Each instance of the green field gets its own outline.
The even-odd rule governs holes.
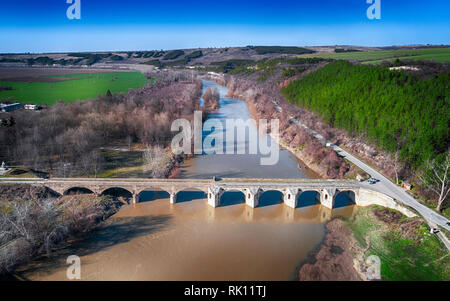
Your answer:
[[[425,49],[411,49],[391,50],[369,51],[354,52],[332,53],[308,54],[298,56],[301,57],[314,57],[336,59],[362,61],[368,63],[379,63],[385,60],[392,61],[397,58],[402,59],[427,60],[436,61],[441,63],[450,61],[450,48],[427,48]]]
[[[40,105],[44,104],[51,105],[55,104],[59,99],[68,102],[97,98],[100,95],[105,94],[109,90],[113,93],[126,92],[130,89],[136,89],[144,86],[147,82],[146,76],[139,72],[119,72],[115,73],[101,73],[79,74],[48,76],[48,78],[66,78],[72,80],[48,82],[6,82],[0,81],[0,86],[7,87],[12,87],[12,90],[0,91],[0,100],[6,100],[10,98],[17,102],[35,104]]]

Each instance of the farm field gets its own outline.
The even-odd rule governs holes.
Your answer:
[[[426,49],[409,49],[391,50],[369,51],[350,52],[334,53],[328,53],[310,54],[300,55],[299,57],[305,58],[310,57],[315,57],[335,59],[350,60],[360,61],[368,63],[374,63],[376,64],[386,60],[389,61],[395,60],[396,58],[403,59],[426,60],[436,61],[442,63],[450,61],[450,48],[428,48]]]
[[[144,86],[147,82],[146,76],[139,72],[101,72],[97,73],[75,74],[43,75],[33,80],[15,81],[0,81],[0,86],[5,87],[11,87],[13,90],[8,90],[0,91],[0,100],[9,100],[40,105],[53,105],[59,100],[70,102],[95,98],[102,94],[106,94],[109,89],[111,93],[126,92],[130,89],[136,89]]]

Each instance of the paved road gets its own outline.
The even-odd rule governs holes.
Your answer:
[[[392,197],[413,208],[425,218],[430,225],[438,225],[450,231],[450,222],[448,219],[422,204],[401,188],[394,184],[391,180],[343,149],[331,143],[333,149],[340,155],[344,157],[373,177],[380,181],[375,184],[363,183],[363,185]],[[308,127],[292,116],[289,116],[290,120],[298,126],[306,129],[311,134],[324,144],[332,142],[326,140],[323,136]],[[282,112],[282,108],[274,101],[273,102],[277,111]]]

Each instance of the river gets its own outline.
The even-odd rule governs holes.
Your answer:
[[[224,193],[221,206],[217,208],[209,208],[203,192],[180,192],[177,204],[170,204],[167,193],[161,192],[143,192],[141,196],[141,203],[125,206],[99,229],[89,234],[87,238],[59,251],[57,259],[37,261],[22,272],[23,276],[31,280],[66,280],[66,256],[77,255],[81,258],[81,280],[296,280],[297,268],[323,239],[325,231],[324,223],[336,215],[351,216],[357,208],[353,206],[345,206],[339,209],[330,210],[316,203],[314,193],[304,193],[299,201],[299,208],[291,209],[280,202],[281,194],[276,192],[267,192],[261,196],[259,208],[251,209],[244,204],[244,195],[239,192]],[[274,178],[307,178],[308,174],[298,169],[296,158],[286,150],[280,150],[278,164],[271,166],[260,166],[260,155],[201,155],[185,162],[182,167],[182,177],[188,178],[233,177]],[[221,93],[220,109],[208,117],[223,120],[227,118],[251,118],[246,102],[226,97],[227,89],[213,82],[204,81],[204,90],[210,86],[216,86]],[[244,144],[248,141],[236,141]]]
[[[205,154],[197,156],[192,159],[185,162],[183,169],[183,177],[188,178],[210,178],[213,176],[235,178],[243,177],[256,178],[302,178],[315,177],[311,171],[300,171],[297,166],[298,165],[297,158],[286,149],[280,149],[278,162],[274,165],[260,165],[261,158],[265,157],[258,152],[257,154],[249,154],[248,138],[251,134],[260,138],[263,134],[259,132],[256,126],[251,123],[244,139],[235,133],[236,140],[229,140],[225,139],[226,135],[224,133],[224,143],[223,152],[228,144],[234,144],[235,154]],[[220,96],[220,109],[216,112],[209,114],[207,119],[218,119],[225,128],[225,119],[240,119],[244,121],[251,119],[250,113],[247,103],[241,100],[226,97],[227,93],[227,88],[210,81],[203,81],[203,94],[208,87],[215,87],[219,90]],[[245,154],[236,154],[239,147],[246,150]],[[203,131],[203,138],[212,133],[209,131]],[[269,145],[276,144],[270,137],[267,137],[270,142]]]

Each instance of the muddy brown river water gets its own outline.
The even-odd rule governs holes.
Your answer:
[[[208,206],[203,192],[180,192],[177,204],[170,204],[167,193],[161,192],[144,192],[141,196],[142,203],[125,206],[104,225],[81,242],[77,242],[59,252],[57,259],[39,261],[29,266],[22,276],[32,280],[67,280],[66,273],[67,265],[65,261],[68,255],[78,255],[81,259],[81,280],[295,280],[298,266],[306,259],[308,253],[319,245],[325,234],[324,224],[334,216],[340,215],[349,217],[357,210],[357,206],[344,206],[338,209],[331,210],[317,204],[314,193],[304,193],[299,201],[299,208],[292,209],[280,202],[281,194],[276,192],[266,192],[261,198],[259,207],[255,209],[245,206],[243,193],[237,192],[224,193],[221,207],[213,208]],[[291,178],[307,178],[307,173],[298,170],[296,158],[286,150],[281,150],[278,165],[260,167],[257,155],[202,155],[186,162],[181,176],[191,178],[209,178],[214,175],[224,177]],[[204,82],[204,87],[217,86],[221,93],[221,107],[214,118],[250,118],[246,102],[225,98],[226,89],[212,82]]]

